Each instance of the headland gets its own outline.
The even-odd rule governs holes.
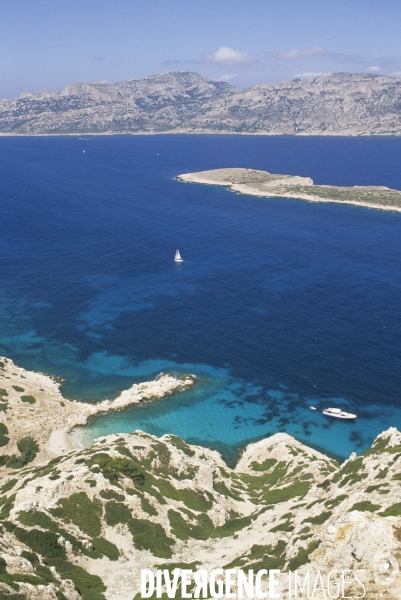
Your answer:
[[[72,449],[68,433],[77,426],[86,424],[88,419],[97,415],[120,410],[140,403],[160,400],[168,395],[187,389],[193,385],[196,378],[192,375],[177,377],[167,374],[161,374],[152,381],[135,384],[120,393],[116,399],[90,403],[66,399],[60,391],[61,383],[60,378],[26,370],[15,365],[11,359],[0,357],[0,415],[0,419],[7,428],[10,441],[5,447],[0,449],[0,456],[17,451],[16,440],[23,437],[32,436],[40,446],[36,462]]]

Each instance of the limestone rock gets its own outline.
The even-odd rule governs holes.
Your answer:
[[[184,72],[171,72],[142,79],[120,82],[113,85],[106,83],[79,83],[70,85],[56,93],[44,92],[38,94],[22,93],[19,98],[0,101],[0,133],[23,135],[53,134],[146,133],[186,132],[203,133],[239,133],[311,135],[399,135],[401,131],[401,117],[399,109],[401,98],[401,78],[369,74],[331,73],[304,80],[285,81],[277,85],[261,85],[241,91],[226,83],[208,80],[196,73]]]

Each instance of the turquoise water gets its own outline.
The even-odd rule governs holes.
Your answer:
[[[3,230],[0,242],[0,351],[24,367],[64,376],[63,394],[90,401],[113,396],[134,383],[152,378],[160,372],[195,373],[200,380],[194,389],[159,402],[99,418],[85,429],[86,443],[105,433],[141,429],[159,435],[170,431],[191,442],[219,449],[230,463],[244,444],[282,430],[341,459],[368,446],[376,435],[391,425],[400,426],[400,391],[401,324],[400,319],[401,215],[352,207],[279,199],[266,200],[236,195],[221,188],[183,184],[173,179],[179,173],[228,166],[242,166],[313,177],[314,182],[340,185],[375,184],[401,189],[399,166],[400,138],[265,138],[258,136],[119,136],[90,138],[4,138],[0,140],[1,171],[0,190]],[[332,422],[308,408],[312,405],[320,409],[332,404],[359,414],[356,423]],[[180,266],[172,261],[177,246],[186,261]]]

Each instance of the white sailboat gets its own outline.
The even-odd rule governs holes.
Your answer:
[[[177,248],[175,255],[174,261],[179,263],[184,262],[182,258],[181,257],[179,250]]]

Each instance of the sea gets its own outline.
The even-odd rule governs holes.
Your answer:
[[[401,138],[383,137],[360,138],[223,135],[153,135],[145,136],[45,137],[0,137],[0,352],[25,368],[63,377],[62,392],[67,398],[93,402],[114,397],[134,383],[152,379],[160,373],[194,373],[198,379],[194,388],[162,400],[96,418],[76,434],[85,446],[101,435],[139,430],[160,436],[170,432],[192,443],[218,450],[231,466],[245,445],[282,431],[341,461],[369,447],[376,436],[390,426],[401,427],[401,214],[344,205],[277,198],[265,199],[235,194],[222,187],[177,182],[177,174],[224,167],[244,167],[313,178],[315,183],[344,186],[381,185],[401,190]],[[328,405],[358,414],[355,422],[330,421],[320,413]],[[185,262],[173,262],[177,247]]]

